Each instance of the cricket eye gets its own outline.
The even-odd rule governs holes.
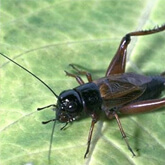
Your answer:
[[[68,103],[67,110],[69,112],[75,112],[77,108],[77,103],[72,101]]]

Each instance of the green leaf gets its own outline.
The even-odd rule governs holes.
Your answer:
[[[72,63],[78,65],[91,73],[94,79],[104,76],[109,63],[116,51],[122,37],[128,32],[137,30],[153,28],[156,25],[160,25],[164,23],[164,0],[155,1],[143,0],[136,1],[124,0],[120,1],[108,0],[76,0],[65,1],[43,0],[1,0],[0,13],[1,28],[0,35],[0,51],[16,61],[38,76],[45,82],[58,94],[62,91],[77,86],[76,81],[72,78],[65,76],[64,70],[72,72],[68,64]],[[83,157],[86,150],[86,143],[91,120],[90,117],[73,123],[65,130],[59,131],[63,124],[57,123],[53,138],[51,157],[51,164],[61,165],[65,164],[72,165],[80,165],[84,164],[93,165],[101,165],[136,164],[141,165],[145,164],[156,165],[154,164],[164,165],[165,146],[164,129],[165,122],[164,118],[165,114],[164,107],[162,109],[151,113],[129,116],[121,116],[121,122],[126,133],[130,144],[137,156],[133,158],[120,134],[119,129],[115,120],[107,120],[104,114],[95,127],[94,133],[88,158],[84,159]],[[43,106],[56,103],[56,99],[49,90],[33,77],[3,57],[0,57],[0,164],[4,165],[19,164],[48,164],[48,152],[53,122],[44,126],[40,122],[54,118],[54,111],[48,110],[37,112],[36,109]],[[159,74],[164,71],[165,32],[143,37],[133,37],[128,52],[127,71],[146,74]]]

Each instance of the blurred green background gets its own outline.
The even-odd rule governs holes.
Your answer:
[[[122,37],[128,32],[137,30],[153,28],[156,25],[160,25],[165,23],[164,17],[165,13],[163,0],[122,0],[118,1],[114,0],[67,0],[63,1],[59,0],[0,0],[0,51],[16,61],[37,75],[55,90],[57,94],[64,90],[74,87],[78,85],[74,79],[65,76],[64,70],[74,71],[67,65],[71,63],[76,64],[88,71],[92,74],[94,79],[104,76],[109,63],[116,51]],[[83,158],[86,148],[87,138],[91,120],[90,118],[83,119],[68,126],[65,131],[59,131],[63,124],[58,123],[55,130],[51,156],[51,161],[53,165],[61,165],[65,164],[72,165],[141,165],[146,164],[155,165],[164,165],[165,161],[164,157],[165,153],[165,133],[164,129],[165,121],[165,111],[163,107],[162,109],[152,113],[121,117],[121,121],[128,138],[130,144],[137,156],[133,158],[120,134],[119,129],[115,120],[110,121],[103,118],[96,125],[92,141],[90,153],[87,159]],[[57,102],[55,97],[40,82],[24,71],[2,57],[0,57],[0,165],[7,165],[15,164],[20,165],[30,164],[35,165],[44,165],[48,164],[48,153],[50,137],[53,123],[43,126],[40,122],[54,118],[54,113],[50,110],[36,112],[37,108]],[[165,32],[143,37],[133,37],[128,50],[127,71],[146,74],[158,74],[165,71],[164,63],[165,41]]]

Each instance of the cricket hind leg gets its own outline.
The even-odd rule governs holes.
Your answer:
[[[119,109],[119,112],[122,114],[132,114],[139,113],[148,112],[158,109],[162,107],[165,107],[165,98],[160,98],[162,99],[154,99],[142,101],[140,101],[130,104],[124,106]]]
[[[148,112],[158,109],[162,107],[165,107],[165,98],[161,98],[163,99],[155,99],[140,101],[126,105],[113,112],[107,111],[107,115],[111,120],[113,116],[114,117],[115,117],[119,127],[121,133],[123,138],[125,141],[129,150],[130,150],[133,155],[134,157],[135,155],[126,138],[126,135],[123,129],[118,116],[116,113],[116,111],[119,111],[121,115],[122,114],[132,114],[139,113]]]
[[[154,110],[165,106],[165,98],[161,98],[163,99],[156,99],[141,101],[134,103],[124,106],[117,110],[121,113],[119,114],[130,114],[139,113],[152,111]],[[121,132],[122,136],[124,139],[127,145],[129,150],[132,152],[133,156],[135,156],[135,155],[133,151],[129,145],[127,141],[126,136],[122,127],[119,119],[117,115],[116,114],[114,115],[116,119]]]
[[[131,32],[125,35],[122,39],[118,49],[114,57],[110,63],[108,68],[106,72],[106,76],[108,76],[114,74],[118,74],[123,73],[125,72],[126,60],[127,52],[127,48],[131,40],[131,36],[141,36],[157,33],[162,31],[165,30],[165,24],[159,27],[155,27],[155,28],[150,30],[140,31]]]

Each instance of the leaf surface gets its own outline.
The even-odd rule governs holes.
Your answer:
[[[67,64],[77,64],[81,68],[90,72],[94,79],[104,76],[109,63],[116,51],[122,37],[127,33],[131,31],[152,28],[156,25],[160,25],[164,23],[164,1],[148,0],[131,1],[127,0],[118,1],[112,0],[90,0],[92,1],[82,0],[75,1],[33,0],[2,0],[0,10],[0,21],[1,25],[0,38],[0,51],[16,61],[35,74],[45,82],[58,94],[62,91],[77,86],[76,80],[65,76],[64,69],[70,72],[74,71]],[[96,125],[92,141],[90,153],[87,159],[83,159],[86,148],[87,138],[91,120],[90,118],[86,118],[69,125],[66,130],[60,131],[63,124],[57,123],[54,133],[51,156],[51,164],[61,165],[65,164],[72,165],[110,165],[128,164],[135,165],[154,164],[164,165],[165,145],[164,131],[165,119],[165,112],[163,108],[152,113],[121,117],[121,122],[126,133],[130,144],[137,156],[133,158],[122,138],[115,120],[110,121],[102,117]],[[0,56],[0,164],[4,165],[19,164],[48,164],[48,154],[50,138],[53,123],[42,125],[40,122],[54,118],[54,111],[48,110],[37,112],[36,109],[43,106],[56,103],[56,99],[46,87],[33,77],[12,63]],[[157,34],[143,37],[133,37],[128,50],[128,54],[127,71],[145,74],[159,74],[165,70],[164,64],[165,40],[165,32]]]

